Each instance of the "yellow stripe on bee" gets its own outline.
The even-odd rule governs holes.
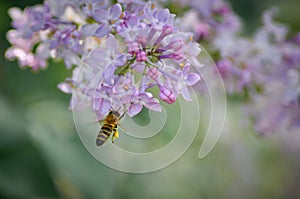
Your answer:
[[[112,129],[116,126],[113,124],[106,124],[101,127],[103,128],[107,128]]]
[[[102,137],[97,137],[97,140],[100,140],[104,142],[108,139],[106,139]]]
[[[109,136],[112,132],[112,130],[102,129],[100,130],[100,134],[105,134]]]
[[[104,133],[100,133],[98,136],[98,137],[103,136],[107,138],[110,136]]]

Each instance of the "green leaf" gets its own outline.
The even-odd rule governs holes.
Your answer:
[[[119,76],[124,75],[128,72],[128,71],[130,67],[129,66],[127,63],[126,65],[119,67],[114,71],[114,75],[121,75]]]

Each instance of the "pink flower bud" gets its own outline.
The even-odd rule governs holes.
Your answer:
[[[164,28],[163,26],[162,31],[158,38],[156,40],[154,44],[154,46],[158,45],[159,43],[160,42],[161,42],[164,37],[171,34],[173,31],[173,27],[169,25],[164,25]]]
[[[164,35],[168,35],[172,33],[173,31],[173,27],[169,25],[164,25],[162,31],[162,32]]]
[[[199,38],[200,39],[206,38],[209,34],[209,28],[208,24],[204,23],[200,23],[196,26],[196,30],[195,31],[197,35]]]
[[[136,53],[136,58],[137,62],[142,62],[146,61],[147,57],[145,52],[144,51],[140,51]]]
[[[224,78],[228,75],[227,74],[231,68],[231,64],[232,65],[230,61],[231,60],[225,59],[221,60],[220,60],[216,63],[217,67],[218,70],[222,77]]]
[[[157,68],[152,68],[148,71],[148,75],[151,79],[156,80],[160,75],[160,73]]]
[[[160,87],[160,93],[159,95],[160,99],[169,104],[173,104],[176,100],[176,97],[172,90],[169,89],[165,87],[161,86]]]
[[[223,16],[230,13],[231,11],[230,7],[227,5],[223,5],[218,8],[214,9],[214,12],[219,15]]]

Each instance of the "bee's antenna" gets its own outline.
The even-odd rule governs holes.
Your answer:
[[[121,106],[120,106],[117,111],[119,111],[121,108]]]
[[[120,119],[124,116],[126,112],[125,112],[118,118]]]

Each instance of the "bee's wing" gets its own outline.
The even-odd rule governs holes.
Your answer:
[[[84,123],[86,125],[96,124],[97,123],[101,125],[102,123],[103,125],[104,119],[101,120],[92,122]]]
[[[119,123],[118,122],[118,127],[124,132],[126,133],[128,131]]]

